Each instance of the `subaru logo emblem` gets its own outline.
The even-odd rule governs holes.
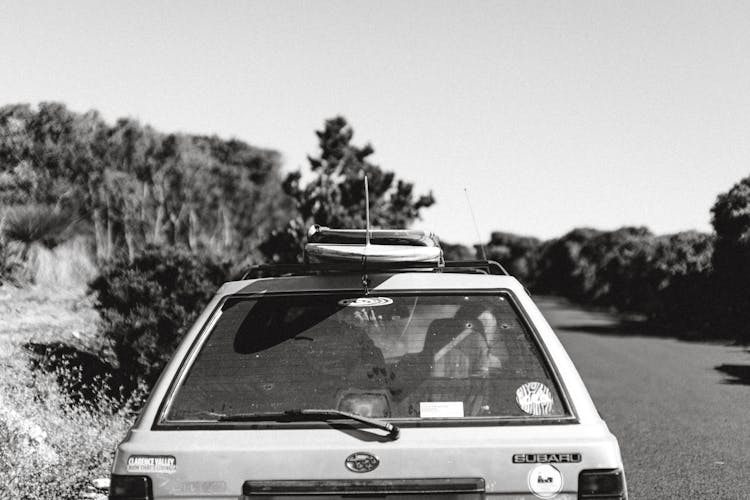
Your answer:
[[[346,467],[351,471],[357,473],[364,473],[369,472],[377,468],[380,462],[378,458],[370,453],[362,452],[358,452],[350,455],[346,458],[345,463]]]

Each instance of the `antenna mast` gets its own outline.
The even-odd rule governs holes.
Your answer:
[[[477,223],[476,218],[473,211],[467,188],[463,188],[466,196],[467,202],[473,222],[478,243],[481,249],[482,253],[483,260],[487,260],[485,248],[483,243],[482,243]]]
[[[366,243],[365,241],[366,246],[370,246],[370,228],[369,205],[369,192],[368,179],[366,173],[364,177],[365,185],[364,183],[365,189],[365,197],[366,205],[365,209],[366,213],[366,234],[365,232],[366,239]]]

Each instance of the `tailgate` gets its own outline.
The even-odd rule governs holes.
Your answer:
[[[400,440],[381,441],[368,432],[349,429],[276,429],[270,430],[134,431],[118,450],[114,474],[149,475],[155,498],[296,499],[312,496],[316,498],[416,498],[477,499],[486,497],[519,499],[548,498],[575,498],[579,471],[586,469],[620,468],[621,462],[616,441],[603,426],[562,425],[402,428]],[[174,456],[174,467],[168,470],[128,469],[128,462],[135,463],[134,457]]]

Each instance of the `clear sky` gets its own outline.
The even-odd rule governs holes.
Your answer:
[[[306,154],[316,154],[315,130],[329,117],[342,113],[355,128],[355,144],[373,143],[376,163],[415,183],[418,192],[433,190],[438,202],[418,225],[435,230],[444,240],[470,243],[476,239],[463,188],[468,189],[483,239],[494,229],[548,238],[582,225],[608,229],[624,225],[646,225],[659,234],[686,229],[710,230],[710,208],[717,195],[750,172],[750,2],[744,1],[464,1],[171,1],[0,1],[0,104],[57,100],[77,111],[97,108],[108,121],[129,115],[166,132],[179,131],[232,136],[282,152],[286,169],[306,168]]]

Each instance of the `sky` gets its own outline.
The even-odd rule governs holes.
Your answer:
[[[99,110],[108,122],[129,115],[164,132],[187,132],[239,138],[257,146],[273,148],[283,155],[285,171],[307,168],[306,156],[318,153],[315,134],[327,118],[342,114],[354,128],[354,143],[374,145],[373,162],[415,184],[416,193],[432,191],[437,201],[414,226],[436,231],[442,240],[470,244],[498,230],[551,239],[581,225],[609,230],[625,225],[645,225],[658,234],[690,229],[710,231],[710,208],[719,194],[750,173],[750,2],[710,1],[409,1],[68,1],[0,0],[0,105],[23,102],[62,101],[75,111]]]

